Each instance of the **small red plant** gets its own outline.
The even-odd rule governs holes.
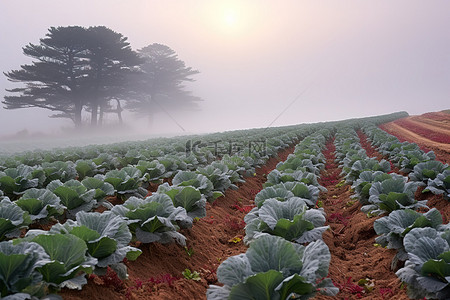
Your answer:
[[[353,283],[351,277],[348,277],[344,283],[333,282],[334,285],[339,288],[340,292],[346,292],[351,294],[356,295],[357,298],[361,298],[364,291],[364,288],[358,285]]]
[[[345,225],[343,226],[347,226],[348,224],[348,219],[350,219],[350,217],[344,217],[342,214],[338,213],[333,213],[329,215],[328,220],[329,223],[339,223]]]
[[[215,221],[213,216],[209,216],[211,217],[208,219],[205,218],[204,220],[209,224],[213,224]]]
[[[136,280],[135,278],[135,286],[137,289],[141,289],[143,286],[143,281],[141,279],[137,278]]]
[[[394,293],[392,289],[390,288],[380,288],[379,291],[380,295],[382,298],[383,299],[391,299],[392,296],[394,296]]]
[[[120,291],[125,289],[125,285],[123,281],[119,278],[116,272],[109,267],[107,267],[107,270],[105,275],[99,276],[99,278],[103,281],[104,285],[110,287],[114,288],[115,291]]]
[[[165,274],[155,277],[151,277],[143,282],[140,278],[135,279],[135,285],[133,286],[128,287],[125,294],[125,298],[129,300],[132,296],[132,291],[135,290],[139,289],[143,289],[146,287],[146,283],[151,285],[156,284],[168,284],[171,288],[172,286],[174,281],[181,279],[179,277],[175,277],[170,274]]]
[[[242,230],[245,226],[246,225],[244,221],[237,218],[232,217],[229,215],[228,214],[224,220],[225,225],[234,231],[238,231]]]
[[[245,205],[241,206],[239,202],[236,201],[235,204],[231,205],[230,208],[234,209],[246,214],[252,210],[255,206],[256,205]]]
[[[171,287],[173,284],[173,282],[180,279],[179,277],[172,276],[172,275],[168,273],[157,277],[150,277],[147,281],[147,282],[155,284],[167,284]]]

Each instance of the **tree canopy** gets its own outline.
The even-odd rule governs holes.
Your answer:
[[[183,109],[196,107],[196,102],[202,100],[198,97],[194,96],[185,89],[184,83],[194,81],[191,76],[198,74],[199,71],[186,66],[184,62],[179,59],[175,51],[166,45],[155,43],[138,50],[139,55],[143,58],[144,62],[140,67],[141,73],[136,76],[132,75],[131,80],[137,92],[127,103],[126,108],[138,114],[148,116],[164,109]]]
[[[200,72],[187,66],[178,57],[175,51],[169,47],[161,44],[152,44],[137,51],[133,51],[126,37],[104,26],[96,26],[87,28],[79,26],[69,26],[67,27],[51,27],[45,37],[40,39],[39,44],[29,44],[23,48],[23,53],[33,59],[32,64],[22,65],[19,69],[3,73],[12,82],[23,83],[24,86],[7,90],[12,95],[6,95],[3,102],[5,109],[15,109],[35,107],[47,109],[56,112],[51,117],[71,118],[77,128],[82,126],[82,112],[85,111],[91,114],[90,122],[93,127],[101,124],[104,113],[112,111],[118,113],[120,120],[122,108],[120,101],[126,101],[125,108],[143,115],[148,115],[159,111],[163,106],[169,109],[184,109],[195,106],[195,101],[201,100],[185,89],[183,83],[194,80],[190,77]],[[116,109],[112,109],[112,103],[116,105]]]

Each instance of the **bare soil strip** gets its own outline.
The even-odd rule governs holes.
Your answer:
[[[449,120],[444,120],[440,121],[427,118],[423,116],[419,116],[409,117],[410,120],[413,121],[419,122],[423,124],[425,123],[436,128],[436,127],[439,129],[444,129],[450,132],[450,115],[447,114],[448,117],[449,115]]]
[[[123,282],[115,278],[91,276],[88,283],[81,291],[64,289],[60,294],[64,299],[72,300],[91,299],[109,300],[116,299],[168,299],[173,300],[180,299],[206,299],[206,290],[209,284],[217,284],[216,270],[222,261],[231,256],[245,252],[247,248],[242,241],[245,234],[243,218],[254,203],[254,196],[260,191],[268,173],[275,168],[278,162],[286,160],[288,155],[294,151],[294,145],[278,153],[278,157],[269,159],[266,165],[256,170],[256,176],[247,178],[245,183],[239,185],[238,190],[227,190],[224,197],[218,199],[211,205],[207,203],[207,216],[195,223],[192,229],[180,231],[187,237],[187,245],[186,249],[174,243],[169,245],[162,245],[158,243],[136,245],[144,252],[135,262],[126,262],[129,274],[129,279]],[[185,269],[198,272],[201,279],[196,281],[183,278],[182,273]]]
[[[322,193],[321,198],[327,217],[327,223],[332,229],[324,233],[324,240],[329,247],[332,256],[331,260],[329,277],[333,280],[334,284],[340,288],[339,294],[335,297],[319,295],[313,299],[408,299],[405,290],[400,288],[401,283],[390,267],[395,251],[374,246],[376,234],[373,228],[373,224],[376,218],[369,218],[360,211],[361,206],[358,201],[350,198],[352,194],[349,185],[334,184],[332,180],[327,180],[326,182],[320,181],[328,189],[328,193]],[[335,148],[332,142],[327,144],[327,149],[324,153],[327,159],[326,168],[321,174],[321,178],[329,178],[330,174],[338,175],[337,181],[341,180],[343,176],[339,176],[340,170],[334,162],[335,156],[333,152]],[[363,287],[358,285],[358,280],[367,279],[367,285],[375,285],[370,292]],[[367,149],[369,153],[375,153],[375,149]]]
[[[428,129],[435,132],[439,132],[446,135],[450,136],[450,128],[446,128],[448,126],[441,122],[435,121],[428,119],[416,117],[407,117],[405,121],[415,125],[416,126]],[[435,123],[431,124],[430,124],[426,121],[429,120]]]
[[[387,123],[380,126],[380,128],[397,137],[401,140],[406,140],[409,142],[413,142],[417,144],[425,150],[432,150],[436,153],[437,159],[443,162],[448,163],[450,162],[448,158],[450,153],[450,144],[446,144],[434,142],[397,125],[398,124],[392,123]]]

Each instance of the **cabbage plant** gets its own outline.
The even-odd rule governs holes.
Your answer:
[[[350,168],[345,177],[347,183],[352,183],[359,178],[359,175],[364,171],[379,171],[387,173],[391,170],[390,163],[384,159],[379,161],[375,158],[366,158],[368,159],[359,160],[353,163],[353,164]]]
[[[29,299],[40,290],[42,286],[42,275],[36,270],[51,262],[49,255],[45,251],[39,244],[31,242],[22,242],[14,245],[13,241],[4,241],[0,243],[0,298],[5,299]]]
[[[125,258],[131,260],[135,260],[143,251],[128,245],[132,239],[132,235],[128,227],[127,222],[123,217],[108,211],[102,213],[94,212],[87,212],[81,211],[76,214],[76,221],[68,220],[63,224],[56,224],[51,228],[50,233],[57,233],[72,234],[84,240],[87,246],[89,255],[97,259],[95,272],[100,274],[106,272],[106,267],[109,266],[118,273],[121,279],[127,278],[126,266],[121,262]]]
[[[360,174],[358,179],[353,183],[352,188],[355,192],[355,195],[351,198],[357,198],[364,205],[370,204],[369,199],[370,195],[369,192],[373,182],[381,182],[388,179],[397,178],[402,178],[406,183],[407,178],[395,173],[388,174],[382,171],[364,171],[360,173]]]
[[[192,218],[188,217],[185,209],[181,207],[175,207],[170,197],[164,194],[153,194],[152,196],[142,199],[135,197],[130,197],[124,204],[115,206],[111,211],[112,213],[122,217],[126,220],[131,231],[136,237],[136,239],[144,243],[158,242],[164,244],[175,241],[184,246],[186,245],[185,236],[178,232],[179,225],[186,228],[192,226]]]
[[[164,175],[165,178],[168,178],[174,176],[178,171],[187,169],[187,164],[178,157],[179,156],[167,154],[165,156],[158,158],[158,162],[164,165],[166,171]]]
[[[255,208],[248,214],[246,215],[244,220],[247,225],[245,228],[246,232],[245,241],[247,242],[257,238],[263,233],[279,236],[289,241],[300,243],[308,243],[322,238],[322,233],[330,227],[324,225],[326,219],[323,209],[309,209],[308,204],[300,199],[294,197],[282,202],[275,199],[267,199],[259,209]]]
[[[202,194],[206,196],[206,198],[213,199],[213,191],[214,187],[212,182],[204,175],[189,171],[179,171],[174,177],[172,181],[172,185],[181,187],[186,186],[190,186],[195,188],[199,190]]]
[[[428,180],[428,184],[426,188],[425,188],[423,192],[425,192],[429,191],[435,194],[443,194],[444,199],[449,200],[450,200],[450,170],[446,170],[441,173],[437,175],[435,179],[431,180]]]
[[[236,171],[230,170],[228,168],[225,164],[218,162],[213,162],[213,163],[203,168],[198,168],[196,172],[205,176],[212,182],[214,191],[225,192],[229,188],[237,189],[237,186],[231,182],[242,182],[239,175]]]
[[[65,287],[71,289],[81,289],[83,285],[88,282],[85,277],[86,273],[92,273],[94,267],[97,263],[97,259],[87,255],[88,248],[85,242],[80,238],[71,234],[55,234],[40,230],[29,230],[24,238],[17,242],[28,241],[35,242],[44,248],[51,262],[37,268],[37,271],[41,273],[43,281],[47,283],[52,289],[58,290]]]
[[[284,172],[286,171],[281,172],[277,169],[273,169],[267,176],[267,181],[262,186],[265,187],[273,186],[277,184],[296,181],[301,182],[308,185],[312,185],[318,187],[321,191],[326,191],[326,189],[318,183],[318,178],[316,174],[300,170],[297,170],[293,172]]]
[[[294,197],[302,198],[310,207],[314,207],[317,201],[319,196],[320,190],[318,187],[312,185],[308,185],[302,182],[287,182],[285,183],[281,183],[273,186],[273,188],[277,189],[279,188],[283,188],[293,193]]]
[[[397,157],[395,159],[397,160],[400,167],[400,171],[406,173],[410,173],[414,168],[417,164],[428,161],[432,161],[436,159],[434,152],[430,151],[426,153],[419,149],[417,145],[413,143],[417,148],[413,150],[407,150],[403,148],[398,154],[393,154]]]
[[[75,168],[78,176],[78,180],[82,180],[87,177],[92,177],[101,172],[99,170],[97,165],[91,160],[77,160],[75,163]]]
[[[0,201],[0,242],[6,238],[11,238],[20,236],[20,230],[27,227],[31,222],[31,220],[27,212],[23,210],[15,203],[10,201],[10,200],[7,196]]]
[[[169,186],[167,182],[158,187],[157,194],[165,194],[169,196],[173,203],[174,207],[181,207],[185,209],[188,215],[191,219],[196,218],[202,218],[206,216],[206,197],[197,189],[191,186]]]
[[[104,175],[97,174],[95,177],[111,184],[114,188],[117,194],[124,196],[127,194],[135,194],[144,196],[147,194],[147,190],[143,191],[140,188],[143,180],[141,171],[136,168],[131,166],[127,166],[119,170],[115,169],[108,172]]]
[[[89,189],[80,182],[76,180],[70,180],[64,183],[58,180],[54,180],[47,185],[47,189],[51,191],[60,198],[61,202],[67,209],[67,217],[73,218],[77,212],[82,211],[89,211],[98,203],[94,198],[96,191],[93,189]]]
[[[210,285],[207,291],[207,300],[236,299],[265,299],[270,300],[287,299],[291,297],[305,299],[312,297],[318,292],[334,297],[338,292],[338,288],[334,286],[329,278],[325,278],[328,274],[328,269],[331,256],[328,248],[324,242],[320,240],[310,243],[307,247],[289,242],[282,238],[269,235],[264,235],[252,242],[246,253],[230,257],[223,262],[217,269],[218,281],[224,284],[223,286]]]
[[[409,297],[415,299],[427,298],[428,299],[449,299],[450,295],[450,230],[443,232],[439,232],[432,228],[414,228],[404,237],[404,247],[408,254],[408,259],[405,263],[405,266],[396,272],[401,281],[407,283],[407,292]]]
[[[4,194],[12,199],[17,199],[19,195],[23,194],[27,189],[32,188],[38,187],[44,183],[45,176],[43,171],[26,165],[19,165],[18,167],[5,169],[4,172],[0,172],[0,190],[2,190]]]
[[[432,160],[425,162],[419,163],[415,165],[413,171],[409,175],[411,181],[419,182],[417,183],[420,185],[425,187],[429,180],[434,180],[438,174],[442,173],[446,170],[450,171],[450,167],[446,164],[439,161]]]
[[[115,192],[115,190],[113,186],[109,183],[102,180],[98,178],[92,177],[85,177],[81,182],[83,186],[84,186],[89,190],[95,190],[94,199],[99,203],[97,204],[102,205],[110,209],[112,208],[112,204],[104,198],[108,196],[113,196]]]
[[[322,164],[314,165],[312,161],[309,159],[302,159],[293,155],[289,157],[286,161],[278,163],[276,167],[279,171],[287,171],[292,173],[293,171],[300,170],[307,171],[315,174],[318,175],[320,174]]]
[[[31,188],[24,193],[19,200],[15,201],[16,204],[25,211],[29,213],[30,219],[33,221],[41,219],[45,219],[51,216],[55,216],[62,215],[66,208],[61,202],[60,198],[48,189],[41,189]]]
[[[101,153],[96,157],[91,160],[96,164],[96,166],[100,173],[104,173],[110,170],[113,170],[117,168],[120,164],[116,158],[110,154],[106,153]]]
[[[135,167],[140,170],[144,177],[146,181],[153,182],[160,182],[163,177],[166,170],[163,164],[162,164],[156,160],[150,161],[144,160],[140,160]]]
[[[434,208],[423,214],[409,209],[401,210],[395,210],[388,215],[379,219],[375,220],[374,225],[375,232],[379,235],[375,240],[379,244],[390,249],[395,249],[398,251],[394,260],[394,265],[396,259],[403,261],[408,258],[407,253],[404,248],[403,240],[406,234],[410,232],[414,228],[421,228],[430,227],[442,232],[446,229],[450,229],[449,225],[442,225],[443,221],[441,213],[435,208]]]
[[[369,200],[370,204],[366,205],[360,209],[364,212],[369,212],[373,215],[379,215],[385,213],[389,213],[395,210],[402,209],[411,209],[415,210],[422,207],[427,208],[426,204],[427,200],[418,201],[414,199],[415,192],[417,189],[417,184],[413,182],[405,182],[405,180],[401,178],[391,178],[393,179],[388,179],[381,182],[373,182],[369,192],[370,195]]]
[[[241,176],[246,177],[252,176],[255,172],[255,167],[254,161],[251,157],[239,155],[233,155],[231,156],[227,154],[226,154],[221,158],[221,163],[225,164],[228,168],[228,169],[236,172],[241,175]]]
[[[77,175],[76,166],[72,161],[55,161],[53,162],[43,162],[41,167],[44,172],[46,178],[43,185],[47,187],[47,184],[54,180],[59,180],[63,183],[72,179],[76,179]]]
[[[280,201],[285,201],[290,198],[294,196],[293,192],[290,191],[283,186],[281,187],[268,187],[263,189],[259,192],[256,195],[254,200],[257,207],[260,208],[267,199],[271,199],[272,198],[276,199]]]

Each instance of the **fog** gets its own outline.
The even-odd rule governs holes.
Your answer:
[[[4,72],[19,68],[31,60],[22,54],[22,47],[30,43],[37,44],[51,26],[89,26],[104,25],[126,36],[134,50],[153,43],[165,44],[175,50],[186,65],[199,70],[200,74],[193,76],[197,81],[187,86],[195,95],[203,98],[198,110],[162,112],[156,116],[151,127],[146,119],[138,120],[130,112],[123,115],[130,138],[135,134],[153,136],[198,133],[271,126],[278,126],[370,116],[405,110],[411,114],[448,109],[450,101],[450,2],[445,0],[425,1],[408,0],[396,1],[312,1],[265,1],[259,0],[231,1],[191,0],[176,1],[128,0],[76,0],[23,0],[11,1],[1,0],[0,5],[0,35],[2,39],[0,70]],[[38,133],[70,137],[73,124],[68,120],[48,118],[51,112],[41,109],[7,110],[0,107],[0,140],[7,140],[19,131],[25,137]],[[4,89],[21,86],[8,82],[3,74],[0,78],[1,100],[6,93]],[[109,115],[106,122],[115,123],[117,116]],[[115,135],[117,131],[109,130],[109,135]]]

